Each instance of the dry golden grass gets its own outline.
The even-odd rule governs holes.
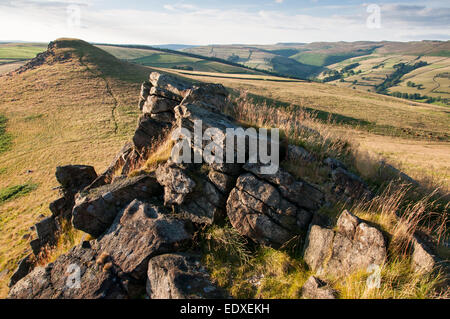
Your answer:
[[[53,190],[58,184],[54,176],[56,166],[71,164],[82,164],[93,165],[99,173],[106,168],[114,156],[133,133],[139,111],[137,107],[137,94],[140,85],[148,76],[150,70],[125,64],[99,51],[92,51],[81,42],[74,42],[75,49],[70,47],[70,40],[68,45],[63,46],[58,52],[73,52],[73,57],[68,61],[51,65],[43,65],[36,69],[11,77],[0,77],[0,113],[8,118],[7,132],[13,136],[13,144],[10,150],[0,155],[0,188],[22,184],[28,181],[38,184],[38,189],[25,196],[0,205],[0,272],[7,268],[9,275],[0,282],[0,297],[4,297],[8,290],[6,284],[18,260],[30,251],[27,234],[31,234],[30,227],[39,220],[41,215],[49,215],[48,204],[59,197],[58,191]],[[56,249],[62,251],[71,245],[63,245]],[[77,239],[68,242],[73,243],[81,237],[76,234]]]
[[[321,117],[322,127],[327,132],[325,135],[345,140],[352,145],[352,150],[357,157],[359,167],[369,171],[374,169],[374,163],[383,160],[402,170],[413,178],[430,185],[441,187],[448,190],[450,186],[450,145],[449,140],[450,132],[448,108],[434,105],[424,104],[376,94],[337,87],[330,85],[304,82],[288,83],[235,79],[213,74],[213,77],[185,75],[191,79],[220,83],[239,92],[244,92],[249,96],[255,95],[267,99],[255,101],[249,100],[250,105],[241,112],[248,122],[253,121],[259,125],[266,120],[283,113],[283,120],[290,119],[297,122],[293,126],[299,126],[304,120],[301,115],[290,114],[293,108],[289,105],[301,106],[312,112],[316,110],[323,113],[317,113]],[[286,126],[281,119],[272,126]],[[174,70],[165,70],[177,74]],[[297,113],[305,113],[296,109]]]

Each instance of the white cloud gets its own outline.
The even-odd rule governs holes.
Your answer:
[[[99,10],[92,8],[89,1],[78,1],[81,5],[81,26],[75,29],[68,28],[66,6],[73,1],[31,1],[11,1],[16,5],[7,5],[0,3],[0,40],[49,41],[59,37],[75,37],[94,42],[146,44],[180,43],[191,44],[227,44],[231,43],[268,44],[279,42],[350,41],[363,40],[405,40],[442,34],[444,38],[450,34],[445,10],[408,9],[396,7],[382,7],[382,29],[372,30],[366,28],[367,14],[362,6],[359,14],[350,16],[338,15],[325,17],[266,10],[255,12],[243,10],[201,8],[184,3],[166,5],[160,10],[152,10],[150,5],[148,9],[136,10]],[[401,11],[409,13],[402,17]],[[433,22],[425,22],[432,18]]]

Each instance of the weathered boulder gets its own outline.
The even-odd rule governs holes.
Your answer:
[[[74,204],[74,200],[71,198],[62,197],[50,203],[49,208],[52,213],[53,218],[61,217],[66,218],[70,216]]]
[[[370,198],[373,196],[366,184],[361,178],[350,172],[340,167],[339,167],[332,171],[332,179],[335,185],[334,192],[350,200],[362,198]]]
[[[336,232],[316,225],[311,226],[305,245],[304,259],[311,269],[320,274],[326,273],[336,276],[344,276],[359,270],[365,270],[370,266],[374,265],[382,267],[387,257],[386,243],[382,233],[377,229],[358,219],[348,212],[344,212],[341,216],[338,223]]]
[[[135,199],[147,199],[162,193],[162,189],[153,176],[149,175],[143,175],[135,177],[119,180],[115,183],[109,185],[105,185],[96,189],[90,191],[89,193],[80,195],[77,199],[72,213],[73,217],[72,222],[75,228],[90,234],[95,237],[99,236],[109,228],[119,211],[126,205]]]
[[[97,254],[96,249],[83,247],[84,245],[80,245],[71,250],[69,253],[60,257],[53,263],[51,263],[44,267],[37,267],[28,275],[15,284],[11,289],[8,296],[9,299],[120,299],[127,298],[127,295],[121,286],[119,278],[113,269],[105,269],[96,264]]]
[[[195,223],[211,225],[221,220],[224,216],[224,211],[220,208],[225,206],[225,197],[217,189],[213,184],[209,182],[206,176],[196,176],[200,183],[196,183],[188,174],[186,170],[171,162],[160,165],[156,171],[156,176],[159,183],[164,186],[164,206],[171,206],[176,205],[175,209],[182,215]]]
[[[328,259],[330,255],[334,237],[335,233],[330,229],[324,228],[318,225],[311,225],[305,244],[304,259],[305,261],[312,270],[318,273],[322,273],[324,264]]]
[[[109,229],[99,240],[100,251],[108,255],[112,262],[116,265],[125,273],[139,280],[145,279],[148,262],[151,257],[165,253],[175,252],[184,249],[186,245],[190,240],[192,236],[192,227],[190,223],[184,220],[176,219],[169,216],[169,213],[162,208],[146,202],[142,202],[138,200],[134,200],[131,204],[118,215],[113,224]]]
[[[143,107],[143,113],[148,113],[155,114],[172,111],[179,103],[176,101],[161,97],[153,95],[150,95],[145,103]]]
[[[144,82],[141,86],[139,101],[139,108],[142,112],[143,108],[143,107],[147,99],[150,94],[150,89],[151,91],[152,86],[150,82]]]
[[[288,161],[289,160],[295,162],[308,161],[312,161],[315,157],[309,152],[305,149],[299,146],[293,145],[288,145],[287,154]]]
[[[305,299],[336,299],[336,292],[325,282],[313,276],[311,276],[306,282],[302,288],[302,297]]]
[[[168,254],[155,257],[150,260],[148,268],[147,293],[150,299],[221,299],[226,298],[226,294],[212,282],[208,273],[205,268],[201,265],[201,257],[195,254],[180,253],[176,254]]]
[[[157,72],[152,72],[150,75],[150,81],[153,87],[163,90],[167,91],[177,96],[184,97],[186,93],[192,86],[189,82],[181,80],[180,78],[165,74],[161,74]]]
[[[244,169],[254,174],[260,178],[274,185],[276,185],[282,196],[299,207],[307,210],[316,211],[322,204],[324,199],[324,195],[319,189],[305,181],[295,179],[291,174],[280,168],[275,174],[261,174],[261,164],[244,164]]]
[[[204,107],[208,109],[214,109],[218,111],[224,110],[229,102],[228,101],[228,93],[224,86],[220,84],[203,83],[195,86],[186,93],[182,103],[187,104],[193,103]]]
[[[282,192],[277,188],[271,184],[258,178],[252,174],[244,174],[238,178],[236,186],[232,191],[227,202],[227,213],[231,223],[241,234],[261,243],[275,247],[279,247],[292,238],[306,230],[312,218],[312,213],[296,206],[282,196]]]
[[[62,185],[63,191],[66,195],[74,195],[83,189],[90,184],[97,178],[97,174],[92,166],[78,165],[70,165],[68,166],[57,167],[56,172],[56,177],[57,181]]]
[[[164,89],[159,87],[152,87],[150,91],[150,95],[159,97],[167,99],[178,102],[177,104],[183,100],[183,97],[170,91]]]
[[[330,157],[329,157],[324,160],[324,164],[326,165],[333,170],[338,169],[336,168],[341,168],[345,170],[347,170],[346,166],[340,161],[334,158]]]
[[[47,242],[54,241],[55,239],[55,233],[57,230],[57,228],[55,220],[53,217],[47,217],[41,221],[36,224],[35,225],[36,234],[41,241],[42,242]]]
[[[164,188],[164,197],[165,205],[182,204],[187,195],[193,192],[197,184],[189,177],[185,171],[180,168],[175,164],[169,162],[159,166],[156,171],[156,176],[157,180]]]
[[[216,186],[218,190],[224,194],[228,194],[234,187],[236,183],[236,177],[217,171],[211,169],[208,175],[209,180]]]
[[[429,273],[435,270],[439,264],[440,260],[432,250],[421,240],[415,236],[412,243],[413,245],[412,263],[412,267],[415,272],[422,273]]]
[[[138,126],[133,137],[133,142],[136,148],[139,149],[147,148],[167,134],[170,127],[167,123],[161,122],[157,120],[152,118],[150,114],[143,114],[139,119]]]
[[[10,279],[10,281],[8,285],[10,287],[14,286],[17,282],[23,278],[31,272],[35,264],[35,260],[32,255],[28,255],[20,261],[17,268],[14,272]]]

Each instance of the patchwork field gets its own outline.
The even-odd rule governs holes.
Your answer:
[[[161,68],[184,69],[190,71],[211,72],[235,74],[261,74],[260,72],[222,63],[183,55],[179,54],[166,52],[157,50],[147,49],[126,48],[111,46],[105,46],[99,45],[98,47],[113,55],[117,58],[133,63],[142,65]]]
[[[196,80],[220,83],[239,92],[246,92],[253,96],[256,102],[281,107],[297,105],[316,113],[324,122],[332,121],[335,130],[353,140],[355,145],[381,159],[385,159],[394,165],[404,170],[414,178],[425,180],[431,180],[444,187],[450,187],[450,128],[448,124],[450,119],[450,113],[447,107],[414,102],[367,92],[358,91],[357,95],[353,89],[343,88],[328,84],[309,83],[304,81],[293,82],[271,81],[263,81],[254,79],[250,76],[240,76],[237,80],[225,75],[215,74],[196,74],[183,72],[183,75]],[[180,71],[170,70],[165,71],[180,74]]]

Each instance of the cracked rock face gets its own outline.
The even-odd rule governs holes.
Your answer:
[[[67,254],[60,257],[55,262],[43,267],[36,268],[28,275],[11,288],[8,298],[13,299],[122,299],[127,298],[127,294],[120,284],[120,279],[113,269],[104,272],[102,268],[95,263],[98,256],[96,249],[89,247],[77,246]],[[78,277],[80,281],[76,281]]]
[[[192,236],[192,225],[187,221],[170,217],[167,211],[162,208],[152,204],[135,200],[124,210],[119,214],[113,224],[105,234],[99,240],[100,250],[110,256],[111,261],[120,268],[123,272],[128,274],[137,279],[144,279],[147,265],[150,258],[163,253],[175,252],[183,249],[190,240]]]
[[[151,259],[148,266],[147,295],[152,299],[223,299],[227,295],[219,288],[213,284],[207,271],[201,264],[201,256],[195,254],[179,253],[177,254],[170,254],[158,256]]]
[[[83,196],[80,195],[77,199],[72,214],[72,223],[75,228],[83,231],[95,237],[99,236],[108,229],[121,209],[135,199],[147,199],[156,196],[162,192],[161,186],[157,182],[155,178],[149,175],[143,175],[141,176],[124,179],[110,185],[106,185],[98,188]]]
[[[292,199],[292,191],[280,186],[282,180],[289,180],[291,185],[296,183],[291,175],[281,170],[275,176],[265,175],[256,176],[249,173],[240,176],[237,181],[236,188],[233,189],[227,201],[227,213],[233,226],[243,235],[248,237],[257,242],[275,247],[280,247],[295,236],[300,234],[307,229],[312,218],[313,212],[306,210],[288,199]],[[312,204],[305,206],[314,207]]]
[[[340,217],[337,224],[337,231],[330,230],[314,224],[310,229],[305,246],[304,258],[306,262],[312,270],[320,274],[330,274],[336,276],[344,276],[360,270],[367,270],[369,266],[375,265],[381,267],[386,260],[387,254],[386,243],[382,233],[377,229],[358,219],[346,210]]]

